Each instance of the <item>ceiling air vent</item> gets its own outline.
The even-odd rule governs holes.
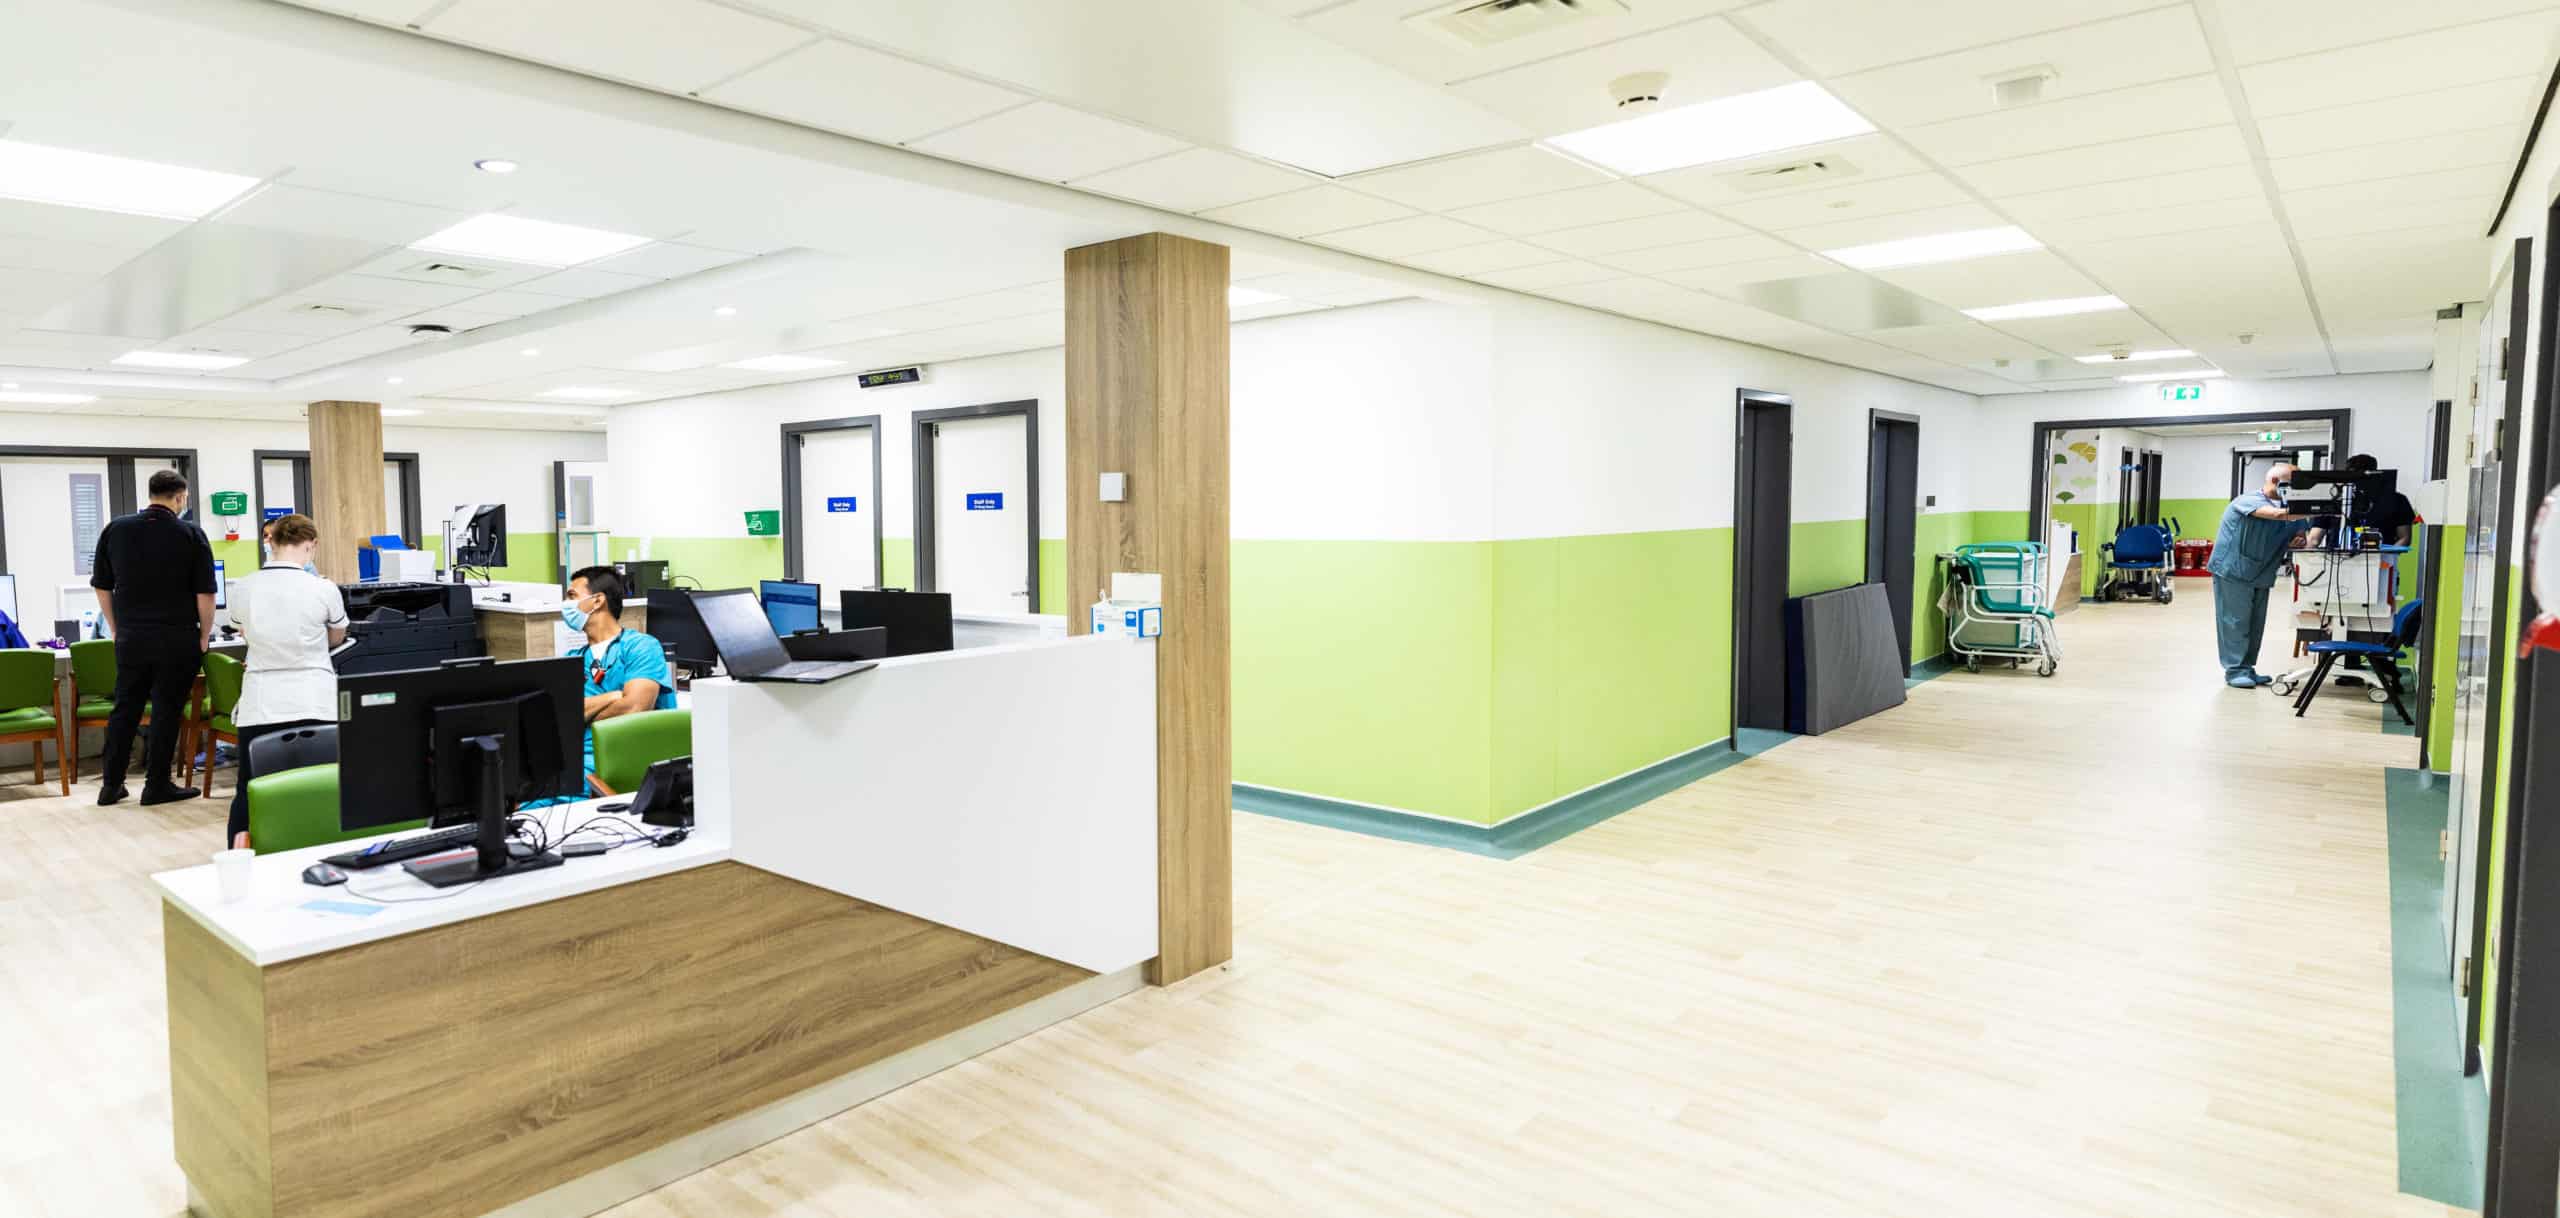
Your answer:
[[[355,308],[351,306],[328,303],[308,303],[298,307],[292,311],[295,316],[349,320],[359,319],[370,315],[375,310]]]
[[[1826,157],[1742,170],[1720,176],[1727,186],[1738,191],[1753,192],[1827,184],[1856,176],[1862,172],[1853,164],[1839,157]]]
[[[408,267],[394,273],[396,277],[447,282],[468,282],[481,279],[495,273],[497,268],[443,259],[434,259]]]
[[[1406,23],[1467,47],[1484,48],[1596,20],[1626,15],[1629,11],[1622,0],[1466,0],[1460,3],[1445,5],[1406,18]]]

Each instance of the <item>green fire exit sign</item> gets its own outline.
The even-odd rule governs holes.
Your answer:
[[[2181,383],[2179,384],[2163,384],[2160,388],[2162,400],[2175,401],[2196,401],[2204,398],[2204,386],[2200,383]]]
[[[2258,433],[2258,441],[2265,443],[2279,443],[2283,438],[2283,432],[2279,430],[2269,430]]]

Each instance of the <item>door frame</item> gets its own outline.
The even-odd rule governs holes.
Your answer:
[[[197,486],[198,450],[194,448],[139,448],[127,446],[0,445],[0,458],[19,457],[61,457],[105,459],[174,458],[176,470],[190,482],[190,505],[183,517],[193,523],[199,516],[198,508],[203,496],[202,488]],[[8,572],[5,501],[0,499],[0,573]],[[114,503],[114,478],[109,479],[110,504]]]
[[[911,419],[911,460],[916,534],[915,579],[917,591],[937,591],[934,569],[935,523],[931,425],[950,420],[1018,415],[1024,419],[1026,472],[1025,497],[1029,523],[1027,550],[1028,602],[1025,612],[1039,614],[1040,568],[1039,564],[1040,514],[1038,401],[1033,399],[913,412]]]
[[[1733,520],[1735,537],[1729,581],[1731,590],[1729,722],[1728,746],[1737,753],[1742,747],[1743,662],[1747,615],[1744,603],[1745,577],[1750,569],[1756,526],[1745,475],[1750,416],[1754,409],[1777,411],[1786,428],[1787,458],[1779,467],[1786,481],[1787,518],[1774,533],[1780,553],[1780,570],[1789,569],[1791,557],[1792,500],[1792,395],[1743,388],[1736,391],[1733,488],[1734,500]],[[1788,591],[1783,587],[1779,591],[1782,600]]]
[[[2497,544],[2504,550],[2508,530],[2522,523],[2514,519],[2518,481],[2531,475],[2513,444],[2525,411],[2523,354],[2532,319],[2535,241],[2519,237],[2512,251],[2507,348],[2513,355],[2508,364],[2497,438],[2502,469]],[[2468,988],[2463,998],[2462,1059],[2466,1075],[2481,1070],[2480,1026],[2488,924],[2483,901],[2488,892],[2495,803],[2504,777],[2498,763],[2497,740],[2489,740],[2481,773],[2471,778],[2480,788],[2478,823],[2466,827],[2475,834],[2474,915],[2468,950],[2468,977],[2454,977],[2458,992]],[[2510,798],[2507,879],[2500,897],[2502,978],[2499,1027],[2503,1038],[2507,1015],[2506,962],[2514,945],[2506,924],[2512,917],[2515,896],[2519,809]],[[2513,589],[2505,553],[2491,555],[2490,637],[2493,655],[2501,648]],[[2507,712],[2506,663],[2489,662],[2483,715],[2483,725],[2496,725]],[[2530,708],[2520,701],[2509,724],[2509,738],[2526,741],[2524,716]],[[2496,1142],[2498,1119],[2493,1078],[2491,1141]],[[2479,521],[2465,519],[2466,539],[2478,537]],[[2444,900],[2457,901],[2458,894],[2445,893]],[[2538,398],[2549,392],[2537,383]],[[2560,1122],[2554,1122],[2555,1136],[2560,1136]]]
[[[2335,408],[2271,412],[2233,412],[2214,414],[2077,419],[2034,420],[2031,431],[2029,504],[2030,540],[2041,541],[2050,530],[2048,495],[2050,475],[2050,438],[2057,431],[2121,427],[2132,428],[2222,423],[2304,421],[2323,420],[2330,424],[2332,446],[2346,449],[2350,440],[2351,408]]]
[[[801,440],[812,433],[869,428],[872,434],[871,494],[874,504],[874,586],[885,586],[884,547],[884,505],[881,497],[883,436],[879,414],[784,423],[779,428],[783,495],[781,515],[784,550],[784,579],[802,581],[804,532],[799,512],[802,493]]]
[[[2243,476],[2249,457],[2276,454],[2297,454],[2306,450],[2315,452],[2320,463],[2312,468],[2319,469],[2334,469],[2338,465],[2333,446],[2328,444],[2304,444],[2302,445],[2245,448],[2235,445],[2231,450],[2231,497],[2235,499],[2248,488],[2243,484]]]
[[[403,540],[413,547],[423,547],[425,522],[421,505],[420,482],[420,457],[418,453],[385,451],[384,461],[398,463],[400,469],[402,518],[407,531]],[[295,461],[295,503],[307,505],[312,501],[308,450],[253,449],[253,514],[258,524],[263,525],[266,504],[263,468],[266,460],[277,459]]]
[[[2416,714],[2417,768],[2433,782],[2433,770],[2429,763],[2428,743],[2436,710],[2433,702],[2435,665],[2440,661],[2434,628],[2422,628],[2418,644],[2420,673],[2429,675],[2413,690]],[[2434,400],[2429,413],[2430,444],[2427,471],[2422,483],[2447,482],[2449,496],[2449,473],[2452,400]],[[2421,595],[2433,600],[2441,578],[2443,523],[2422,523],[2419,532],[2425,557],[2421,564],[2420,585]],[[2476,1049],[2477,1019],[2465,1034],[2465,1061],[2472,1060]]]
[[[1877,516],[1877,476],[1875,438],[1879,429],[1906,424],[1912,431],[1914,492],[1918,490],[1919,454],[1923,421],[1919,415],[1871,408],[1868,413],[1868,463],[1867,476],[1868,498],[1865,541],[1867,582],[1886,582],[1889,604],[1891,567],[1878,571],[1878,530],[1882,523]],[[1916,501],[1902,505],[1910,512],[1913,534],[1913,553],[1902,574],[1912,585],[1906,590],[1912,599],[1919,595],[1916,566],[1919,505]],[[1912,651],[1919,641],[1910,634],[1910,605],[1906,605],[1897,633],[1900,637],[1904,677],[1911,675]]]

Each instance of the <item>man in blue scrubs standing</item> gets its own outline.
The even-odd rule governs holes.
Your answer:
[[[2223,513],[2208,569],[2213,578],[2217,640],[2227,686],[2248,689],[2273,683],[2273,678],[2257,672],[2255,666],[2265,627],[2272,587],[2284,564],[2286,551],[2295,537],[2309,530],[2314,545],[2320,536],[2307,517],[2290,512],[2284,505],[2295,467],[2278,463],[2268,471],[2260,489],[2237,496]]]
[[[624,629],[618,620],[626,594],[621,574],[612,567],[597,566],[575,571],[561,609],[564,624],[582,633],[587,643],[568,654],[581,662],[584,677],[585,769],[592,781],[595,763],[592,725],[600,720],[656,709],[674,708],[676,688],[660,642],[646,633]]]

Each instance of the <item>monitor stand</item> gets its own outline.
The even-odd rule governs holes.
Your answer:
[[[510,806],[503,787],[500,739],[495,736],[467,736],[462,743],[471,749],[479,780],[476,851],[471,857],[430,862],[420,861],[403,864],[404,870],[432,887],[445,888],[518,873],[560,866],[564,860],[555,852],[511,851],[506,829]]]

